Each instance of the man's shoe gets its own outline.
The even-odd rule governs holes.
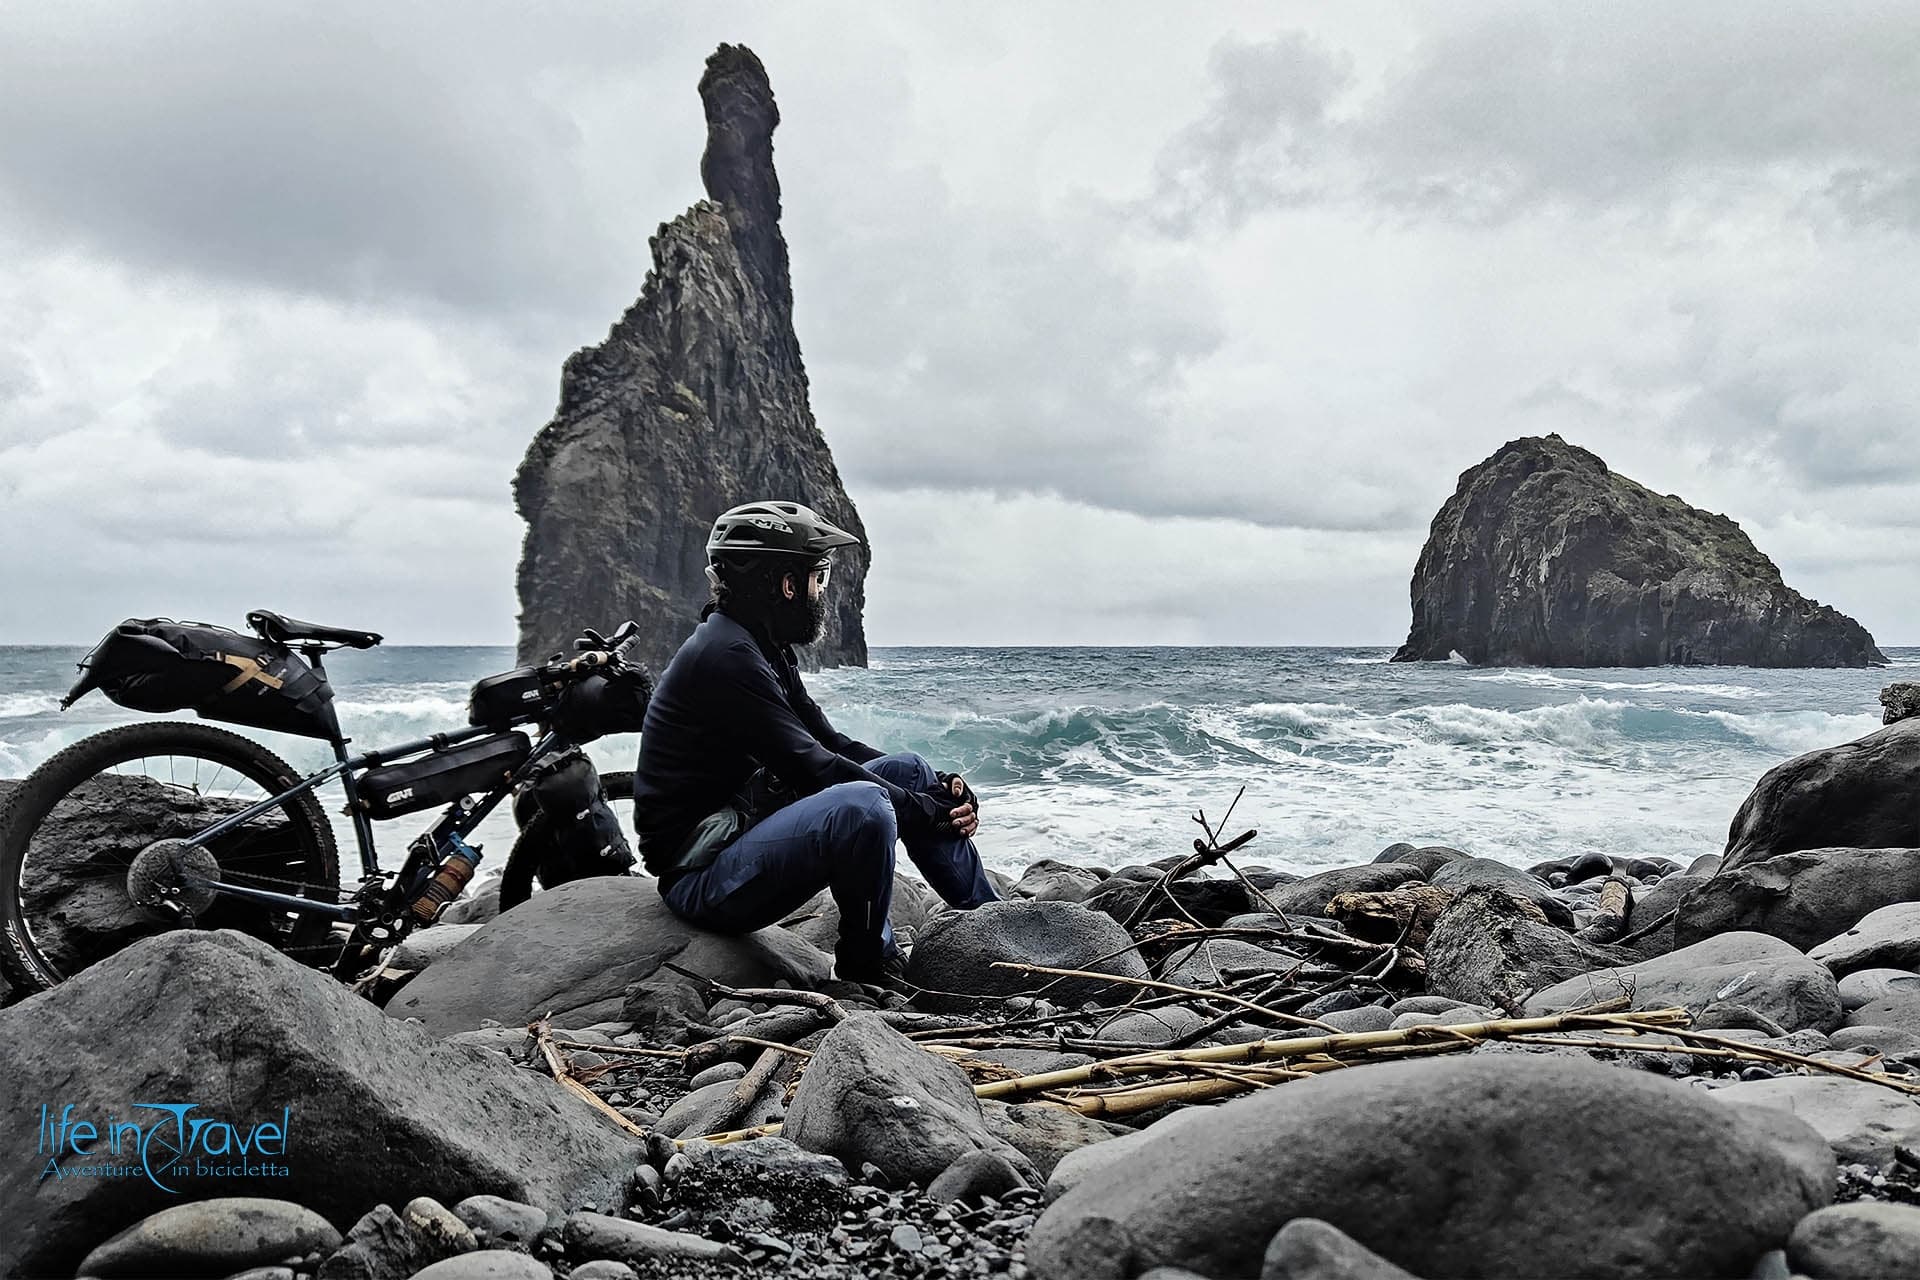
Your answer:
[[[909,996],[919,990],[905,980],[905,956],[897,951],[874,964],[856,964],[837,960],[834,969],[834,978]]]

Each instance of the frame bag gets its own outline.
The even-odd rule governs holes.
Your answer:
[[[374,819],[385,819],[453,803],[471,794],[504,785],[531,753],[531,745],[525,733],[509,731],[438,749],[405,761],[369,769],[356,780],[355,790],[361,809]]]
[[[108,633],[79,664],[83,674],[62,702],[63,709],[95,687],[116,704],[141,712],[168,713],[191,709],[202,718],[320,739],[330,739],[337,734],[337,722],[331,707],[332,691],[325,678],[287,646],[211,624],[160,619],[127,619]]]
[[[575,748],[539,761],[529,772],[514,801],[514,816],[524,832],[536,816],[543,818],[549,844],[539,857],[538,872],[542,886],[550,889],[558,884],[588,876],[625,874],[635,861],[624,830],[606,798],[596,769],[584,753]]]

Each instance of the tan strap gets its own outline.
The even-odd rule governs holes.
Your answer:
[[[257,681],[275,690],[281,689],[284,684],[283,680],[266,672],[255,659],[233,654],[220,654],[221,660],[238,668],[240,673],[222,688],[221,693],[230,693],[252,681]]]

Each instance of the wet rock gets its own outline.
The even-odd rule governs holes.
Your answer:
[[[607,1202],[622,1188],[639,1153],[634,1144],[582,1101],[491,1053],[438,1043],[420,1028],[387,1016],[340,984],[255,940],[233,932],[181,930],[135,942],[107,966],[97,966],[0,1013],[0,1109],[17,1115],[51,1097],[75,1104],[77,1116],[125,1116],[129,1100],[203,1100],[209,1081],[221,1081],[219,1102],[197,1103],[192,1116],[248,1128],[269,1122],[285,1125],[285,1177],[274,1179],[280,1197],[303,1205],[332,1222],[353,1222],[375,1205],[488,1193],[558,1205]],[[5,1227],[18,1269],[34,1274],[71,1273],[89,1244],[174,1202],[176,1196],[148,1179],[67,1178],[39,1183],[42,1164],[0,1161],[0,1202],[13,1207]],[[183,1173],[180,1195],[220,1189]],[[166,1046],[161,1053],[129,1053],[128,1045]]]
[[[1901,902],[1879,908],[1860,918],[1850,928],[1811,947],[1808,953],[1811,958],[1825,965],[1839,978],[1863,969],[1890,968],[1909,970],[1920,968],[1920,902]]]
[[[1726,1105],[1769,1108],[1794,1115],[1816,1130],[1831,1146],[1838,1162],[1865,1164],[1882,1171],[1893,1166],[1896,1144],[1920,1149],[1920,1105],[1909,1096],[1874,1084],[1829,1075],[1785,1075],[1767,1079],[1735,1083],[1712,1091],[1710,1097]]]
[[[1168,883],[1164,892],[1153,888],[1158,876],[1144,878],[1124,877],[1117,872],[1084,898],[1084,905],[1122,922],[1134,919],[1139,912],[1142,918],[1191,918],[1215,927],[1234,915],[1245,913],[1260,905],[1237,880],[1188,877]],[[1179,905],[1178,911],[1168,900],[1168,891]]]
[[[1050,859],[1041,859],[1030,866],[1013,887],[1012,896],[1043,901],[1081,902],[1105,880],[1106,876],[1100,870],[1076,866]]]
[[[1264,1256],[1260,1280],[1420,1280],[1369,1249],[1328,1222],[1312,1218],[1296,1218],[1274,1235]]]
[[[1331,901],[1340,894],[1383,892],[1402,884],[1425,879],[1420,867],[1398,861],[1332,869],[1312,874],[1267,895],[1273,906],[1286,915],[1320,918]]]
[[[1527,1017],[1560,1012],[1630,993],[1633,1010],[1681,1006],[1702,1012],[1717,1002],[1733,1002],[1755,1010],[1788,1031],[1810,1027],[1829,1033],[1842,1023],[1842,1011],[1832,973],[1785,942],[1769,935],[1739,932],[1720,935],[1660,957],[1579,976],[1540,991],[1525,1003]]]
[[[454,1215],[475,1232],[476,1238],[483,1242],[505,1242],[531,1246],[548,1224],[548,1212],[535,1206],[491,1195],[468,1196],[453,1206]]]
[[[875,1015],[862,1015],[837,1025],[815,1050],[788,1109],[783,1135],[804,1149],[837,1157],[852,1171],[869,1162],[893,1182],[929,1183],[962,1155],[977,1150],[1001,1153],[1025,1173],[1031,1170],[1027,1160],[990,1131],[971,1085],[961,1069],[910,1041]],[[1064,908],[1070,904],[1021,904]]]
[[[1430,992],[1497,1009],[1517,1011],[1532,992],[1578,975],[1633,961],[1631,953],[1585,942],[1545,922],[1529,900],[1516,899],[1503,884],[1466,887],[1436,918],[1425,951]]]
[[[1000,1198],[1013,1189],[1028,1185],[1026,1179],[1002,1156],[991,1152],[975,1151],[959,1157],[928,1186],[928,1197],[937,1203],[959,1203],[976,1204],[984,1197]]]
[[[1048,1000],[1070,1008],[1111,991],[1112,985],[1084,979],[1059,979],[992,967],[999,961],[1145,977],[1147,970],[1137,951],[1128,950],[1134,940],[1109,916],[1072,902],[1008,901],[990,903],[970,911],[945,913],[934,918],[917,941],[908,961],[907,980],[932,992],[977,995],[1012,995],[1042,990]],[[931,1008],[973,1009],[979,1001],[925,994],[915,1001]]]
[[[1235,1100],[1130,1146],[1115,1160],[1086,1174],[1047,1210],[1029,1238],[1027,1260],[1038,1280],[1109,1280],[1165,1263],[1216,1275],[1254,1275],[1267,1240],[1294,1218],[1320,1218],[1414,1275],[1543,1276],[1621,1280],[1680,1275],[1735,1275],[1834,1193],[1833,1157],[1818,1134],[1788,1116],[1722,1106],[1693,1089],[1654,1076],[1575,1061],[1469,1057],[1350,1068]],[[1493,1187],[1501,1194],[1462,1197],[1460,1187]]]
[[[1889,725],[1911,717],[1920,716],[1920,682],[1895,682],[1884,687],[1879,696],[1879,700],[1883,706],[1883,724]]]
[[[1920,1208],[1904,1204],[1861,1202],[1825,1207],[1806,1216],[1795,1227],[1787,1243],[1787,1260],[1793,1268],[1819,1280],[1876,1280],[1920,1276]]]
[[[1913,797],[1920,792],[1920,719],[1905,719],[1846,744],[1805,753],[1771,769],[1761,777],[1732,820],[1722,872],[1799,849],[1912,847],[1915,834]]]
[[[1553,434],[1512,440],[1461,475],[1457,489],[1437,513],[1413,574],[1411,631],[1394,661],[1445,661],[1456,651],[1472,664],[1499,666],[1594,667],[1724,664],[1776,667],[1862,666],[1887,661],[1859,623],[1786,587],[1775,564],[1758,550],[1734,521],[1653,491],[1612,472],[1598,456]]]
[[[583,1260],[611,1259],[638,1269],[655,1264],[739,1263],[745,1260],[736,1248],[689,1233],[673,1231],[593,1212],[578,1212],[568,1215],[562,1232],[566,1250],[571,1256]]]
[[[1848,930],[1878,909],[1920,897],[1920,848],[1814,848],[1748,861],[1718,874],[1683,897],[1675,926],[1675,941],[1681,947],[1720,933],[1743,930],[1772,934],[1805,951]],[[1915,928],[1914,956],[1920,960],[1920,928]]]
[[[319,1213],[284,1200],[247,1197],[226,1197],[176,1205],[135,1222],[92,1250],[81,1263],[77,1274],[103,1278],[167,1275],[224,1275],[314,1250],[331,1251],[341,1244],[341,1235]]]
[[[731,986],[770,986],[780,979],[814,986],[828,977],[831,959],[788,931],[775,928],[734,938],[694,928],[670,913],[659,895],[656,882],[644,876],[582,878],[544,892],[486,925],[408,985],[386,1007],[390,1016],[421,1018],[433,1034],[446,1035],[479,1027],[486,1018],[510,1026],[523,1025],[551,1012],[559,1024],[583,1025],[623,1016],[628,986],[670,973],[662,968],[667,962]]]
[[[1429,879],[1438,868],[1452,862],[1466,859],[1472,856],[1459,850],[1443,846],[1414,847],[1402,844],[1390,847],[1375,858],[1378,863],[1396,862],[1414,866]]]
[[[1530,902],[1542,912],[1546,923],[1569,931],[1576,925],[1572,912],[1544,883],[1520,869],[1491,859],[1469,858],[1450,863],[1434,871],[1432,884],[1458,891],[1475,886],[1498,888]]]

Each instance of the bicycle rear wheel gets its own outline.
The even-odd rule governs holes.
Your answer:
[[[138,939],[187,924],[201,928],[233,928],[252,934],[310,965],[326,964],[341,946],[327,918],[220,895],[188,895],[191,919],[141,901],[177,880],[185,863],[223,879],[328,902],[339,901],[337,852],[332,831],[318,800],[310,791],[289,799],[207,845],[204,854],[169,845],[295,784],[301,776],[271,752],[244,737],[207,725],[164,721],[126,726],[92,736],[60,752],[13,789],[0,816],[0,970],[26,992],[48,988]]]

